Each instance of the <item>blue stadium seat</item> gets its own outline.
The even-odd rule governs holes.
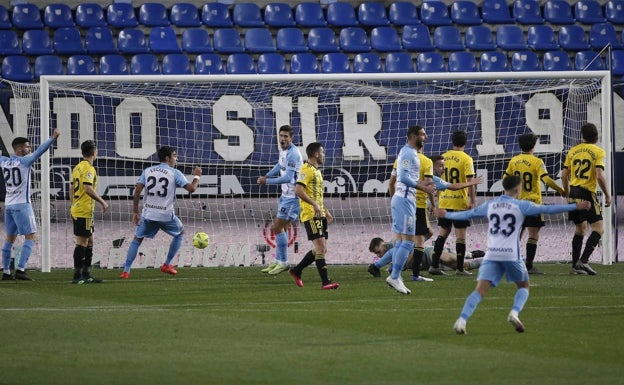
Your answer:
[[[414,3],[406,1],[398,1],[390,4],[388,12],[389,19],[391,23],[397,26],[414,25],[420,24],[420,19],[418,15],[417,7]]]
[[[527,36],[527,43],[528,47],[534,50],[541,51],[547,51],[559,49],[559,45],[556,40],[554,30],[548,25],[532,25],[528,27]]]
[[[605,16],[607,21],[613,23],[611,24],[616,24],[620,25],[624,24],[624,0],[610,0],[605,3]]]
[[[351,73],[352,71],[350,62],[349,57],[345,54],[341,52],[334,53],[328,53],[323,56],[321,62],[321,69],[323,73]]]
[[[40,55],[35,58],[34,67],[34,76],[37,80],[41,75],[65,75],[65,68],[62,60],[59,56],[53,55]]]
[[[75,14],[76,24],[83,28],[99,27],[103,27],[107,26],[107,22],[104,16],[103,8],[100,4],[94,3],[81,3],[76,6]]]
[[[327,23],[324,14],[323,9],[319,3],[305,2],[304,3],[300,3],[295,6],[295,19],[297,24],[302,27],[324,27]]]
[[[572,70],[571,62],[569,56],[569,55],[566,51],[558,50],[553,51],[548,51],[544,53],[542,60],[542,67],[544,71],[568,71]]]
[[[574,11],[575,19],[579,22],[585,24],[604,23],[605,19],[601,4],[597,1],[593,0],[578,0],[574,5]]]
[[[246,51],[253,53],[257,53],[276,52],[276,47],[270,30],[263,28],[249,28],[245,30],[244,41],[244,46]]]
[[[335,33],[333,29],[326,27],[314,27],[309,29],[308,36],[308,45],[311,51],[316,52],[337,52],[340,50],[338,42],[337,42]]]
[[[86,53],[81,34],[79,30],[75,27],[63,27],[55,30],[53,36],[53,43],[54,49],[57,54],[65,55],[82,54]]]
[[[369,53],[359,53],[354,56],[353,63],[353,73],[379,73],[384,72],[383,70],[381,57],[375,53],[367,52]]]
[[[170,21],[168,15],[166,6],[162,3],[151,2],[147,2],[140,5],[139,10],[139,15],[138,19],[140,24],[150,27],[170,26]]]
[[[267,3],[264,8],[264,18],[265,22],[268,26],[281,28],[282,27],[293,27],[296,25],[292,9],[290,5],[286,3]]]
[[[365,26],[373,26],[371,27],[389,25],[390,23],[385,8],[384,3],[378,2],[361,2],[358,7],[358,19],[360,23]]]
[[[583,71],[604,70],[605,68],[604,63],[600,55],[597,52],[589,50],[591,51],[580,51],[576,53],[574,59],[575,69],[579,71]]]
[[[173,25],[179,27],[199,27],[201,23],[197,6],[192,3],[176,3],[171,6],[170,11],[170,20]]]
[[[401,42],[405,50],[417,52],[430,51],[435,49],[432,43],[428,27],[423,24],[417,25],[407,25],[403,27]]]
[[[476,59],[472,53],[464,51],[462,52],[451,52],[448,57],[448,68],[449,72],[477,72],[478,70],[477,66]]]
[[[29,29],[37,29],[45,27],[41,18],[41,13],[39,8],[36,4],[30,3],[21,3],[13,6],[12,15],[12,23],[15,28],[24,30]]]
[[[347,27],[358,26],[359,22],[356,16],[355,10],[353,6],[349,3],[343,2],[335,2],[327,5],[327,22],[331,25],[337,27]]]
[[[54,51],[51,38],[47,30],[41,29],[33,29],[24,31],[22,38],[22,49],[25,54],[32,55],[43,55],[50,54],[54,53]]]
[[[196,54],[213,52],[213,49],[210,38],[209,33],[206,29],[200,28],[186,28],[182,35],[182,50],[187,53],[191,53]]]
[[[347,52],[367,52],[371,50],[371,48],[366,31],[362,28],[358,27],[344,27],[340,32],[339,38],[340,44],[342,51]]]
[[[562,49],[569,51],[577,51],[590,49],[591,47],[589,43],[588,37],[584,29],[579,25],[565,25],[560,27],[558,34],[558,42]]]
[[[2,69],[1,74],[4,79],[15,81],[24,82],[29,82],[33,80],[33,75],[29,61],[27,57],[20,55],[10,55],[12,56],[7,56],[2,59]]]
[[[423,52],[418,54],[416,67],[418,72],[430,73],[433,72],[447,72],[444,58],[441,53],[435,52]]]
[[[225,72],[221,55],[217,54],[207,53],[203,53],[205,54],[200,54],[195,58],[194,69],[195,74],[224,74]]]
[[[482,25],[477,26],[469,26],[466,28],[464,33],[465,37],[465,43],[466,47],[470,50],[480,51],[484,51],[495,50],[497,47],[494,40],[490,27]]]
[[[283,74],[288,73],[284,56],[278,53],[264,53],[259,55],[257,60],[258,74]]]
[[[95,63],[91,55],[73,55],[68,58],[66,66],[67,75],[96,75],[97,73]]]
[[[538,0],[515,0],[513,4],[513,9],[512,14],[517,23],[526,25],[543,24],[544,20],[541,13],[540,4]]]
[[[612,74],[615,75],[620,76],[624,75],[624,50],[613,50],[611,53],[611,66]]]
[[[278,30],[276,36],[276,42],[277,50],[281,52],[288,52],[293,53],[300,52],[304,52],[308,51],[308,49],[303,31],[301,28],[291,27],[283,27]]]
[[[2,5],[0,5],[0,29],[11,29],[13,26],[10,18],[9,15],[8,9]]]
[[[117,28],[125,28],[136,27],[139,23],[137,18],[132,4],[128,3],[115,3],[115,2],[108,5],[106,9],[107,22],[111,26]]]
[[[102,75],[127,75],[129,72],[129,66],[124,56],[116,54],[110,54],[101,56],[99,62],[99,73]]]
[[[435,28],[433,37],[434,45],[438,50],[445,51],[453,51],[464,50],[465,46],[462,38],[462,34],[458,27],[454,26],[440,26]]]
[[[548,0],[544,5],[544,9],[543,11],[545,20],[551,24],[560,25],[565,25],[574,24],[576,21],[572,13],[572,9],[570,3],[566,0]]]
[[[154,27],[150,30],[149,39],[149,48],[151,52],[159,54],[166,53],[178,53],[182,52],[177,39],[176,31],[171,27],[167,26],[165,27]],[[164,73],[164,67],[163,70]]]
[[[214,31],[213,40],[213,45],[215,50],[222,53],[239,53],[245,50],[243,46],[241,37],[238,29],[232,28],[221,28]]]
[[[497,28],[496,34],[496,41],[497,45],[500,49],[507,50],[524,50],[528,48],[524,36],[523,30],[520,26],[516,25],[502,25]]]
[[[421,11],[420,18],[423,23],[429,26],[444,26],[452,24],[446,3],[441,1],[428,1],[422,3],[420,10]]]
[[[234,24],[244,28],[255,27],[263,27],[265,23],[263,19],[262,20],[261,10],[258,4],[254,3],[235,3],[233,9],[232,13],[232,17]]]
[[[158,59],[156,55],[149,53],[139,54],[133,55],[130,61],[130,73],[133,75],[160,75],[161,71]]]
[[[244,53],[236,53],[229,55],[226,61],[226,72],[229,74],[256,74],[257,72],[253,57],[251,55]]]
[[[189,58],[187,55],[180,53],[171,53],[165,54],[162,58],[162,73],[165,75],[177,75],[192,74],[192,71]]]
[[[316,55],[311,53],[297,53],[293,54],[290,60],[290,73],[297,74],[308,74],[319,73],[320,67]]]
[[[148,42],[142,30],[138,28],[125,28],[118,33],[118,42],[117,46],[120,52],[127,54],[131,54],[148,53],[149,51]]]
[[[401,52],[391,52],[386,55],[385,60],[385,72],[390,73],[411,73],[415,72],[415,67],[413,59],[409,53]]]
[[[14,30],[0,30],[0,56],[18,55],[22,53],[18,33]]]
[[[600,50],[610,44],[613,49],[620,49],[622,46],[615,28],[611,23],[604,22],[606,23],[596,23],[591,26],[589,36],[589,40],[591,47],[595,49]]]
[[[481,7],[483,21],[490,24],[508,24],[515,23],[514,19],[511,15],[509,7],[506,0],[483,0]]]
[[[536,53],[529,51],[522,51],[518,52],[513,52],[511,60],[511,67],[512,71],[540,71],[541,69],[539,59]]]
[[[401,51],[403,48],[396,28],[392,27],[384,26],[374,27],[371,31],[370,41],[372,49],[382,52],[386,52]]]
[[[507,57],[503,52],[497,51],[493,51],[491,52],[483,52],[480,57],[479,63],[481,72],[505,72],[510,70],[509,63]]]
[[[221,28],[226,27],[232,27],[233,25],[232,17],[231,17],[228,6],[226,4],[218,2],[210,2],[203,5],[201,14],[202,18],[202,23],[209,27]]]
[[[112,31],[107,27],[91,27],[86,31],[84,40],[85,42],[85,47],[88,53],[93,54],[108,54],[117,53],[118,51],[115,45]]]
[[[74,20],[71,9],[68,5],[55,3],[46,5],[44,9],[44,23],[47,27],[54,28],[72,27],[75,25]]]
[[[482,21],[477,4],[472,1],[459,0],[452,3],[450,7],[450,17],[454,24],[459,25],[478,25],[482,24]]]

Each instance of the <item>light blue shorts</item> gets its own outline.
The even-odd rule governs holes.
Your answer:
[[[524,261],[520,260],[516,261],[501,261],[483,260],[478,272],[477,280],[483,280],[490,281],[492,287],[496,287],[505,274],[507,282],[520,282],[529,281],[529,275],[525,265]]]
[[[411,199],[401,197],[396,195],[392,197],[391,203],[392,227],[393,232],[400,234],[415,235],[416,226],[415,225],[416,207],[415,202]]]
[[[25,235],[37,233],[37,227],[34,212],[31,204],[27,203],[20,203],[18,204],[10,205],[5,207],[5,223],[7,235]]]
[[[278,209],[277,214],[277,218],[290,221],[294,221],[298,219],[300,212],[300,205],[299,198],[295,197],[294,198],[282,197],[282,195],[279,199]]]
[[[178,217],[174,216],[171,220],[165,222],[159,221],[154,221],[146,219],[142,217],[139,222],[135,235],[138,238],[152,238],[161,230],[170,235],[174,237],[182,233],[184,228],[182,223]]]

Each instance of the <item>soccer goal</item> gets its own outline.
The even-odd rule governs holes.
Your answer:
[[[608,185],[612,187],[612,131],[611,84],[608,71],[580,72],[385,74],[162,76],[43,76],[38,84],[10,83],[12,90],[10,125],[1,126],[4,146],[16,135],[31,137],[34,145],[46,138],[54,126],[63,130],[56,147],[42,158],[35,194],[40,198],[40,267],[43,271],[72,265],[73,239],[68,196],[71,168],[81,159],[80,142],[89,139],[97,140],[98,158],[95,163],[98,174],[97,190],[112,206],[104,215],[96,207],[94,262],[103,268],[120,267],[135,229],[130,221],[133,187],[143,168],[157,162],[156,151],[161,146],[173,146],[178,152],[178,168],[188,175],[195,164],[204,168],[199,190],[191,195],[180,189],[176,209],[186,228],[187,240],[174,263],[180,266],[258,265],[267,262],[274,248],[274,236],[269,229],[277,206],[278,186],[259,187],[255,179],[269,171],[278,160],[278,128],[287,123],[295,128],[295,141],[305,158],[305,145],[315,141],[323,143],[327,156],[323,169],[327,204],[337,221],[330,226],[328,262],[344,264],[371,263],[368,243],[372,237],[391,238],[388,180],[392,164],[405,139],[406,127],[416,124],[424,126],[429,136],[424,154],[440,154],[451,147],[450,133],[459,129],[467,131],[469,140],[466,150],[474,159],[477,173],[486,179],[478,188],[479,202],[501,192],[500,179],[509,159],[520,151],[516,136],[531,131],[540,137],[535,154],[543,158],[550,175],[560,183],[560,169],[569,148],[580,141],[580,126],[588,120],[600,128],[600,145],[607,150]],[[569,261],[573,227],[564,214],[548,216],[540,241],[536,261]],[[164,258],[170,238],[163,234],[144,242],[134,267],[157,267]],[[612,263],[615,253],[614,207],[605,208],[605,234],[600,247],[593,253],[592,262]],[[295,223],[289,232],[291,262],[297,262],[310,247],[303,227]],[[485,248],[485,224],[476,220],[468,231],[467,250]],[[210,235],[210,245],[202,250],[192,248],[191,235],[198,230]],[[544,188],[545,203],[562,203],[564,199]]]

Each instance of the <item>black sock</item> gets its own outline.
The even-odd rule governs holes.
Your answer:
[[[601,238],[600,234],[594,231],[592,231],[585,244],[585,248],[580,258],[581,262],[584,263],[588,263],[588,261],[595,248],[598,244]]]
[[[433,251],[431,267],[435,268],[439,268],[440,266],[440,257],[443,250],[444,245],[445,241],[445,238],[439,235],[434,243],[434,251]]]
[[[328,273],[325,260],[324,257],[323,258],[319,258],[315,260],[315,263],[320,277],[323,285],[329,284],[331,282],[328,277]]]
[[[82,271],[84,264],[84,260],[87,248],[83,246],[79,245],[75,245],[74,254],[73,252],[74,268],[74,278],[80,278],[82,273]]]
[[[84,263],[82,269],[82,276],[85,277],[89,277],[90,275],[90,268],[92,264],[93,252],[93,247],[91,246],[87,246],[86,249],[84,257]]]
[[[420,275],[420,267],[422,263],[423,254],[424,252],[424,248],[422,247],[415,247],[414,250],[413,255],[412,272],[413,276],[417,276],[416,277]]]
[[[532,269],[533,267],[533,262],[536,254],[537,246],[537,240],[533,238],[529,238],[527,239],[526,248],[526,259],[525,263],[528,270]]]
[[[572,262],[573,268],[577,264],[580,258],[583,242],[584,237],[581,235],[576,234],[573,236],[572,243]]]
[[[303,270],[303,269],[307,267],[315,261],[315,257],[312,251],[313,250],[311,250],[306,253],[304,257],[293,269],[294,272],[300,277]]]
[[[457,270],[462,271],[464,270],[464,262],[465,258],[466,248],[465,240],[463,239],[457,239],[456,242],[456,250],[457,264],[456,266]]]

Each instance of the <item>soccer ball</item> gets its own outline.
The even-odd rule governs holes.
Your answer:
[[[207,247],[209,244],[209,239],[208,235],[204,232],[199,232],[195,233],[192,239],[193,241],[193,246],[199,249],[203,249]]]

